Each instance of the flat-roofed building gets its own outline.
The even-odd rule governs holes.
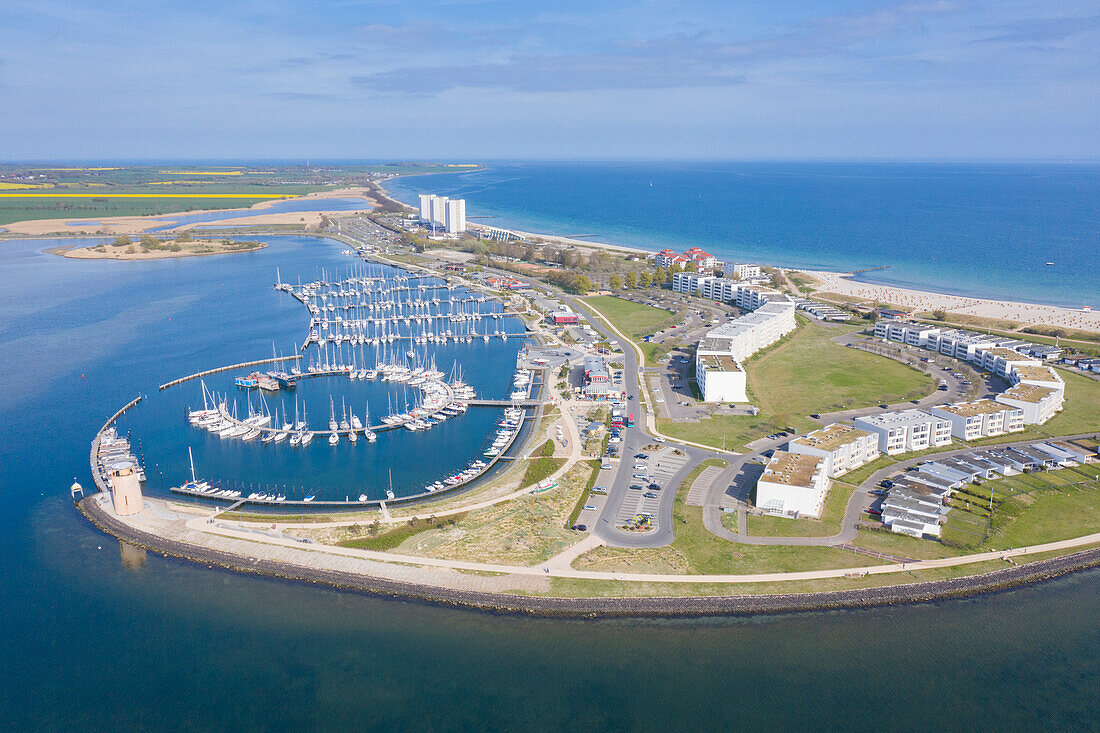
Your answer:
[[[929,340],[938,335],[942,329],[935,326],[907,321],[889,320],[881,320],[876,323],[874,333],[876,338],[885,339],[905,343],[916,346],[925,347],[929,344]]]
[[[874,460],[879,456],[879,437],[874,433],[839,423],[835,423],[790,441],[787,447],[789,452],[816,456],[826,458],[826,471],[829,477],[839,476]]]
[[[1037,358],[1026,356],[1014,350],[1002,347],[994,347],[994,348],[978,350],[975,354],[975,362],[984,369],[1007,379],[1015,367],[1033,366],[1038,367],[1042,362]]]
[[[982,334],[961,330],[951,329],[942,331],[929,339],[929,349],[935,343],[935,350],[947,356],[973,362],[975,353],[980,349],[989,349],[998,345],[999,338],[986,334]]]
[[[1064,394],[1063,390],[1050,387],[1021,383],[1012,387],[1008,390],[995,396],[995,401],[1001,404],[1021,410],[1023,424],[1042,424],[1049,420],[1062,408],[1064,400]]]
[[[1057,389],[1064,389],[1064,381],[1054,368],[1046,365],[1039,366],[1015,366],[1009,380],[1014,384],[1029,384]]]
[[[946,445],[951,443],[951,423],[947,420],[917,409],[909,409],[895,412],[889,412],[855,418],[854,423],[857,428],[874,433],[878,436],[880,451],[892,455]]]
[[[777,450],[770,459],[757,483],[756,506],[770,514],[790,516],[820,516],[829,487],[825,458]]]
[[[760,266],[755,264],[728,264],[724,265],[724,274],[727,276],[735,276],[739,279],[746,280],[758,278],[762,275]]]
[[[1023,414],[1020,408],[985,399],[932,407],[930,411],[934,416],[941,417],[949,421],[951,425],[951,433],[954,437],[968,441],[1020,431],[1024,429]]]
[[[697,351],[696,364],[696,379],[705,402],[748,402],[745,371],[737,361],[730,356],[722,354],[705,354]]]

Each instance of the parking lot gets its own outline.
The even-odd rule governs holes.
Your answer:
[[[673,449],[664,449],[648,455],[648,459],[638,459],[631,455],[625,456],[621,459],[623,463],[622,472],[630,476],[629,486],[638,488],[628,488],[624,499],[615,516],[615,525],[630,524],[636,516],[643,514],[656,518],[661,499],[665,492],[675,491],[677,487],[669,486],[668,482],[683,466],[687,459],[687,455],[673,455]],[[655,484],[661,488],[651,489],[651,484]]]

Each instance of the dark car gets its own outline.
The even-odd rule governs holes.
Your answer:
[[[634,396],[633,395],[629,395],[628,398],[629,400],[633,400],[634,398]]]
[[[631,490],[642,490],[643,486],[639,484],[633,484],[629,486],[630,491]]]
[[[638,459],[643,460],[648,459],[648,455],[643,453],[639,453],[634,455],[634,457]]]
[[[647,492],[642,495],[646,498],[656,498],[657,494],[653,492]]]
[[[883,409],[888,409],[890,405],[886,404],[880,404],[879,407]]]
[[[650,483],[647,488],[652,491],[656,491],[661,489],[661,485],[654,483]]]
[[[572,527],[572,529],[578,531],[583,531],[581,532],[587,531],[587,526],[583,524],[577,524]]]
[[[810,418],[815,419],[820,419],[820,414],[812,414],[811,413]]]

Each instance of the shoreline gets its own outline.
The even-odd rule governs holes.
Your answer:
[[[1003,320],[1016,320],[1006,313],[1033,311],[1033,317],[1044,317],[1052,320],[1029,320],[1025,317],[1018,321],[1024,325],[1045,325],[1100,332],[1100,310],[1091,311],[1046,303],[1036,303],[1025,301],[1012,301],[981,296],[965,296],[912,286],[882,285],[852,279],[856,272],[841,272],[822,269],[786,266],[775,268],[787,272],[798,272],[821,278],[825,282],[836,286],[838,280],[849,284],[841,286],[840,291],[822,287],[809,297],[832,292],[851,297],[861,297],[853,293],[876,291],[882,295],[877,299],[886,301],[893,297],[904,301],[896,304],[917,303],[922,299],[927,302],[964,303],[968,311],[956,311],[966,315],[975,315]],[[504,229],[525,237],[539,238],[565,245],[607,250],[617,252],[653,256],[657,251],[593,240],[572,238],[565,236],[542,234],[502,226],[493,228]],[[384,197],[408,210],[415,210],[412,206],[397,200],[378,183],[378,187]],[[488,226],[472,222],[469,227],[475,229]],[[926,310],[938,309],[940,305],[933,305]],[[874,300],[874,295],[867,295],[866,300]]]
[[[119,540],[165,556],[232,571],[296,582],[324,585],[334,589],[500,614],[565,618],[662,617],[698,617],[732,615],[758,615],[885,606],[963,598],[1002,591],[1051,579],[1100,566],[1100,548],[1093,548],[1009,568],[951,579],[850,590],[751,595],[602,597],[530,596],[513,593],[463,590],[244,556],[166,538],[135,528],[112,517],[97,504],[93,494],[75,503],[77,508],[95,527]]]
[[[98,253],[91,247],[81,247],[77,245],[64,245],[45,249],[44,252],[69,259],[85,261],[100,261],[104,260],[115,261],[145,261],[165,259],[176,259],[246,253],[258,251],[268,247],[266,243],[259,242],[247,248],[229,249],[208,252],[155,250],[147,252],[123,253],[114,252]],[[218,242],[212,241],[206,242],[199,240],[194,244],[220,246]]]

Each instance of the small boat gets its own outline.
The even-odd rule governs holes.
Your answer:
[[[328,441],[330,445],[334,446],[338,444],[340,439],[338,432],[332,432],[329,437]]]
[[[366,494],[360,494],[358,498],[359,503],[360,502],[365,502],[369,499],[368,498]]]

